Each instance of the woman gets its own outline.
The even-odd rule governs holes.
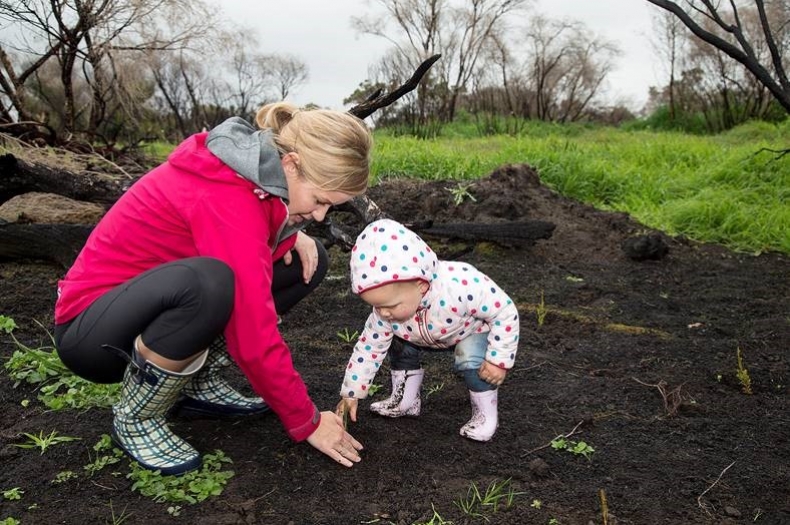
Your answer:
[[[200,467],[200,453],[168,428],[164,417],[176,402],[208,412],[247,414],[273,409],[293,440],[307,442],[347,467],[360,460],[361,444],[345,431],[341,419],[331,411],[319,412],[311,400],[277,328],[278,314],[311,290],[323,276],[327,262],[322,246],[299,230],[311,220],[322,221],[330,208],[366,191],[372,143],[371,133],[359,119],[343,112],[324,110],[300,111],[286,102],[263,106],[256,115],[257,130],[241,118],[231,118],[208,133],[195,134],[179,145],[166,162],[137,181],[102,218],[64,279],[59,282],[55,316],[55,339],[60,358],[75,374],[99,383],[123,382],[121,400],[114,406],[113,437],[117,445],[144,467],[167,474],[180,474]],[[218,377],[218,372],[226,361],[223,345],[211,345],[224,334],[228,352],[249,380],[255,392],[265,399],[243,397]],[[305,282],[286,282],[296,274]]]

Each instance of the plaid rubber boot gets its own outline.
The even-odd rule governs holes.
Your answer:
[[[370,410],[380,415],[388,417],[419,416],[421,409],[421,399],[420,390],[424,375],[424,369],[419,369],[415,370],[391,370],[392,382],[392,393],[390,397],[382,401],[370,404]]]
[[[135,351],[124,375],[120,401],[113,406],[114,416],[112,438],[115,443],[142,466],[151,470],[159,470],[164,475],[178,475],[200,468],[202,461],[200,455],[190,444],[173,433],[169,428],[165,420],[165,416],[174,404],[184,386],[206,361],[205,353],[180,373],[168,371],[140,358]]]
[[[233,362],[228,354],[224,336],[220,336],[210,345],[206,364],[185,386],[182,391],[182,396],[177,405],[178,411],[210,415],[229,416],[242,416],[259,414],[271,410],[261,397],[246,397],[233,388],[219,373]]]

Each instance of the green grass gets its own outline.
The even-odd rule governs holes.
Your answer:
[[[474,122],[467,116],[465,120],[445,127],[440,138],[429,140],[394,135],[388,130],[376,130],[372,184],[394,177],[406,177],[427,180],[474,180],[485,176],[503,164],[526,163],[538,169],[542,182],[560,193],[601,209],[626,212],[646,226],[699,241],[720,243],[736,251],[756,253],[767,251],[790,252],[790,154],[776,161],[770,152],[756,153],[762,148],[781,150],[790,147],[790,119],[780,124],[753,121],[716,136],[703,136],[672,132],[637,131],[580,124],[563,125],[533,121],[520,124],[518,136],[502,135],[480,137]],[[151,154],[163,159],[173,147],[162,143],[149,144]]]
[[[543,182],[563,195],[591,204],[600,209],[626,212],[647,226],[700,241],[720,243],[734,250],[751,252],[776,251],[790,253],[790,154],[776,161],[771,153],[755,154],[762,148],[778,150],[790,147],[790,119],[781,124],[749,123],[717,136],[696,136],[671,132],[632,131],[577,125],[561,126],[529,122],[518,136],[475,137],[473,128],[462,124],[446,130],[441,138],[429,140],[390,136],[385,132],[377,132],[373,168],[374,183],[392,177],[408,177],[429,180],[445,179],[472,180],[485,176],[499,166],[510,163],[527,163],[538,169]]]

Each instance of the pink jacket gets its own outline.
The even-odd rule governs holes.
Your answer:
[[[223,261],[233,269],[235,276],[235,301],[233,313],[225,330],[228,350],[259,395],[263,397],[280,419],[291,437],[298,441],[306,439],[319,425],[319,413],[307,392],[307,388],[293,365],[291,355],[277,328],[276,312],[271,291],[272,264],[294,245],[295,235],[277,245],[277,239],[287,220],[287,207],[281,198],[268,194],[251,181],[241,177],[206,148],[207,132],[188,138],[172,153],[167,161],[137,181],[108,212],[92,233],[73,266],[59,283],[54,322],[60,325],[74,318],[105,292],[145,271],[167,262],[194,256],[209,256]]]

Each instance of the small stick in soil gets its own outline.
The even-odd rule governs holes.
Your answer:
[[[711,506],[702,502],[702,497],[707,493],[720,481],[723,476],[735,463],[735,461],[733,461],[722,471],[714,482],[704,491],[698,496],[697,501],[700,508],[701,508],[710,516],[711,514],[709,510]]]
[[[569,433],[565,434],[561,434],[557,436],[552,440],[548,443],[539,447],[533,449],[521,455],[520,457],[523,458],[537,451],[547,448],[551,446],[551,442],[557,439],[562,438],[568,438],[573,435],[577,433],[577,429],[582,425],[584,421],[580,421]]]
[[[609,521],[608,507],[606,495],[604,489],[599,489],[599,495],[601,506],[603,525],[608,525]]]

